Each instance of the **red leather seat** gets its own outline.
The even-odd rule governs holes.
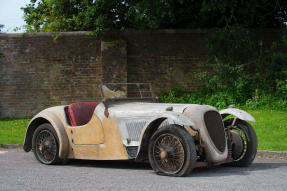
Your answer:
[[[88,123],[92,117],[93,114],[96,107],[100,102],[76,102],[78,103],[73,103],[66,107],[65,110],[69,123],[72,126],[79,126],[84,125]]]

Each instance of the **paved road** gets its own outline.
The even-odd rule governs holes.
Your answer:
[[[261,159],[257,159],[253,165],[247,168],[221,167],[223,166],[208,168],[195,169],[189,177],[178,178],[161,176],[156,175],[150,167],[146,164],[140,164],[131,162],[115,161],[71,161],[68,165],[50,166],[43,165],[37,162],[32,152],[26,153],[24,151],[10,150],[0,150],[0,190],[81,190],[79,191],[89,190],[162,190],[166,191],[171,190],[261,190],[287,190],[287,161],[281,160],[281,161]]]

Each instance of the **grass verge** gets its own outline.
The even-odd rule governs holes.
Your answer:
[[[287,151],[287,111],[265,110],[248,110],[248,112],[252,114],[256,120],[256,122],[250,122],[255,129],[258,139],[259,148],[257,149],[264,150],[283,150]],[[23,144],[25,132],[30,119],[0,119],[0,144]]]
[[[24,140],[24,136],[26,131],[26,128],[30,120],[31,119],[0,119],[0,144],[23,144]]]
[[[252,125],[255,129],[258,138],[258,142],[259,150],[276,150],[287,151],[287,111],[264,110],[258,110],[254,111],[248,111],[256,120],[256,122],[251,122]]]

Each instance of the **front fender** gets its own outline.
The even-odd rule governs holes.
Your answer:
[[[49,111],[45,110],[38,114],[32,119],[27,128],[24,143],[24,150],[27,152],[31,150],[32,148],[32,140],[33,134],[36,128],[40,125],[44,123],[49,123],[52,125],[56,132],[59,140],[59,157],[61,158],[65,158],[68,156],[69,148],[69,140],[63,124],[61,119],[59,118],[60,116],[48,110]]]
[[[139,148],[137,153],[136,160],[144,160],[147,156],[144,154],[147,152],[148,146],[148,141],[155,131],[159,128],[163,121],[167,120],[168,124],[173,124],[181,126],[195,126],[194,122],[191,119],[184,115],[180,113],[172,112],[165,112],[153,118],[146,124],[141,133],[140,138]]]
[[[182,126],[193,126],[195,125],[191,118],[188,117],[180,113],[174,112],[165,112],[157,116],[148,122],[145,126],[144,130],[155,120],[160,118],[164,118],[168,120],[168,124],[174,124]]]
[[[229,115],[233,115],[242,120],[246,121],[250,121],[255,122],[255,120],[252,115],[245,111],[235,108],[226,108],[228,109],[221,110],[220,113],[223,119],[227,116]]]

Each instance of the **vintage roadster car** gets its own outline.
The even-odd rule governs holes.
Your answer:
[[[81,102],[63,106],[51,107],[40,112],[32,119],[27,128],[23,149],[27,152],[33,150],[36,159],[44,164],[55,164],[68,159],[111,160],[123,160],[148,161],[155,172],[159,174],[173,176],[187,176],[193,168],[213,165],[226,164],[234,166],[249,166],[253,161],[257,151],[257,139],[254,129],[247,121],[255,121],[251,115],[244,111],[232,107],[219,111],[213,106],[193,104],[175,104],[159,103],[153,93],[150,84],[138,83],[115,84],[111,83],[102,85],[101,92],[104,98],[102,102]]]

